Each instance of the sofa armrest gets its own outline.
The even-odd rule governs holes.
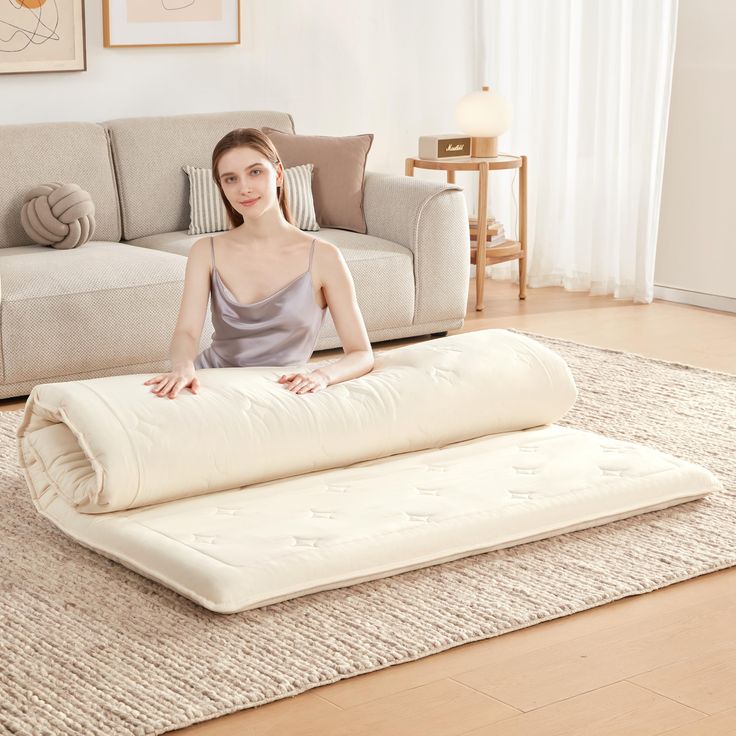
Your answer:
[[[467,207],[462,188],[457,185],[432,182],[412,177],[366,172],[363,205],[367,228],[367,234],[397,243],[411,250],[414,256],[415,299],[413,324],[420,324],[464,317],[467,306],[470,264],[470,244]]]

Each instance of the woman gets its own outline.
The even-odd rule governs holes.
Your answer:
[[[196,368],[305,363],[311,357],[328,306],[346,355],[326,367],[301,373],[282,374],[278,380],[288,390],[298,394],[312,392],[365,374],[373,370],[373,353],[355,295],[353,280],[338,248],[325,241],[313,239],[292,224],[284,183],[284,167],[272,142],[257,128],[236,128],[221,139],[213,150],[212,171],[233,228],[221,235],[196,240],[188,256],[180,311],[171,345],[171,371],[145,381],[156,395],[173,399],[185,387],[196,395],[201,387]],[[214,333],[212,345],[197,356],[197,350],[210,294]]]

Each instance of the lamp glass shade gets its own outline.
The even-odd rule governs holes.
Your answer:
[[[457,122],[462,132],[475,137],[494,137],[500,135],[510,128],[513,116],[512,105],[504,98],[488,90],[484,90],[471,93],[462,98],[456,106],[455,113]]]

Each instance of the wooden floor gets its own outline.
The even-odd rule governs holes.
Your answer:
[[[398,735],[405,736],[655,736],[733,736],[736,732],[736,567],[490,639],[460,646],[429,657],[352,678],[177,731],[177,736],[229,736],[237,734],[284,736]],[[553,288],[529,289],[525,303],[518,300],[518,290],[509,282],[487,280],[485,312],[477,313],[470,298],[464,331],[493,327],[510,327],[736,374],[736,315],[659,301],[645,306]],[[412,343],[412,339],[379,344],[379,349]],[[21,408],[23,401],[4,401],[0,409]],[[324,351],[315,357],[321,359],[340,351]]]

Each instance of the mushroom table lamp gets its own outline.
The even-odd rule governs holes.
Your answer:
[[[455,112],[456,118],[462,132],[471,136],[471,156],[481,158],[493,158],[498,156],[498,136],[510,128],[513,116],[511,104],[504,98],[490,91],[488,86],[483,86],[482,91],[471,93],[462,98],[456,107]]]

